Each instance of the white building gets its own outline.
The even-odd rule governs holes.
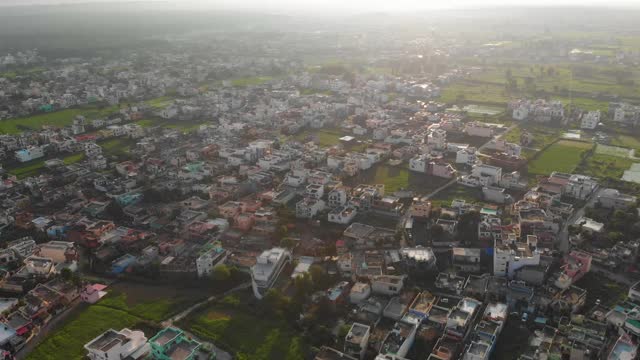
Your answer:
[[[211,275],[211,274],[215,268],[223,264],[226,259],[228,255],[228,251],[218,247],[210,249],[200,255],[196,260],[196,268],[198,277],[203,277]]]
[[[597,200],[600,205],[605,208],[622,209],[626,209],[636,204],[637,198],[634,196],[629,195],[620,193],[617,189],[609,189],[604,189],[598,193]]]
[[[470,136],[487,137],[493,137],[493,128],[487,124],[480,122],[474,121],[466,124],[465,128],[465,132]]]
[[[132,330],[125,328],[119,331],[111,329],[108,330],[84,345],[84,347],[87,351],[88,358],[92,360],[102,360],[123,359],[134,355],[142,349],[147,344],[147,339],[142,331]],[[139,357],[147,354],[143,353]]]
[[[484,186],[482,189],[484,200],[500,204],[512,203],[513,201],[512,197],[506,193],[504,188],[493,186]]]
[[[468,166],[473,166],[478,160],[476,153],[476,148],[472,147],[470,147],[465,149],[461,149],[456,152],[456,164],[464,164]]]
[[[597,111],[590,111],[586,114],[583,115],[581,121],[581,128],[584,129],[589,129],[591,130],[596,128],[600,121],[601,115],[600,110],[595,110]]]
[[[490,165],[482,164],[473,167],[471,175],[480,179],[480,183],[484,186],[493,185],[499,183],[502,177],[502,168]]]
[[[342,187],[339,187],[329,192],[328,197],[328,206],[332,208],[344,205],[347,203],[348,199],[348,195],[346,189]]]
[[[296,218],[302,218],[309,219],[314,217],[321,211],[325,209],[325,201],[316,199],[308,197],[299,201],[296,205]]]
[[[378,276],[374,276],[371,281],[372,291],[377,294],[385,295],[390,296],[396,295],[400,293],[403,287],[404,283],[404,276],[384,275],[380,275]]]
[[[442,150],[446,149],[447,140],[446,139],[447,131],[440,129],[435,129],[428,134],[427,140],[427,144],[433,149],[438,150]]]
[[[358,323],[353,323],[348,333],[345,338],[344,345],[344,352],[349,355],[356,357],[361,360],[364,359],[368,345],[369,341],[370,333],[370,327],[366,325]]]
[[[428,168],[429,159],[427,155],[423,154],[419,154],[421,155],[417,155],[410,159],[409,163],[409,167],[411,171],[426,173]]]
[[[504,276],[510,279],[514,277],[516,271],[525,266],[534,265],[539,265],[540,261],[540,254],[537,248],[537,238],[534,236],[527,236],[527,242],[519,242],[515,236],[511,236],[507,239],[499,239],[495,241],[493,264],[494,276]]]
[[[36,146],[32,146],[15,152],[15,157],[17,161],[22,162],[26,162],[43,157],[44,155],[44,151],[42,147]]]
[[[341,224],[347,224],[351,223],[357,214],[357,208],[351,205],[347,205],[345,206],[340,206],[336,208],[329,212],[328,217],[328,221],[331,222]]]
[[[260,300],[266,293],[273,286],[280,275],[285,265],[292,261],[292,257],[290,252],[283,248],[274,248],[270,250],[266,250],[257,257],[257,262],[251,269],[252,286],[254,294]]]

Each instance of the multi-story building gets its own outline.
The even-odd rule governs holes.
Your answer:
[[[119,331],[110,329],[95,338],[88,343],[84,345],[88,358],[92,360],[100,360],[123,359],[129,357],[143,348],[147,342],[144,332],[125,328]],[[145,353],[141,355],[147,355]]]
[[[524,266],[533,265],[538,265],[540,262],[540,254],[537,248],[537,242],[534,236],[527,236],[527,242],[522,242],[518,241],[515,235],[510,235],[505,239],[500,239],[495,241],[493,262],[493,271],[495,276],[504,276],[510,279],[514,277],[516,271]]]
[[[331,222],[341,224],[349,224],[354,219],[357,214],[357,208],[351,205],[344,206],[340,206],[330,211],[328,215],[328,221]]]
[[[352,324],[352,325],[348,333],[345,338],[344,345],[344,352],[348,355],[356,357],[361,360],[364,359],[368,346],[371,330],[369,326],[356,322]]]
[[[184,360],[194,360],[198,358],[197,353],[201,346],[199,342],[193,339],[181,330],[173,327],[169,327],[160,331],[152,338],[148,341],[151,347],[151,359],[156,360],[173,360],[177,359]]]
[[[283,248],[275,248],[262,252],[257,258],[257,262],[251,269],[252,286],[254,294],[260,300],[274,284],[278,278],[285,266],[293,260],[290,252]]]
[[[324,210],[325,206],[325,201],[307,197],[299,201],[296,205],[296,217],[298,218],[309,219],[315,217],[320,211]]]
[[[596,111],[590,111],[582,116],[581,123],[581,128],[583,129],[587,129],[592,130],[596,128],[600,122],[601,114],[599,110],[594,110]]]
[[[616,189],[604,189],[599,192],[597,197],[597,201],[601,206],[605,208],[616,209],[626,209],[636,204],[637,198],[633,196],[621,193]]]
[[[44,155],[44,148],[37,146],[32,146],[15,152],[15,157],[17,161],[22,162],[26,162],[43,157]]]
[[[213,247],[203,252],[196,260],[196,268],[198,277],[202,277],[209,276],[215,268],[223,264],[226,259],[228,255],[227,251],[219,247]]]

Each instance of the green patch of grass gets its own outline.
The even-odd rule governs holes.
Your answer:
[[[219,304],[215,304],[204,311],[189,319],[186,327],[197,336],[209,339],[232,352],[247,354],[250,359],[283,360],[293,340],[297,342],[294,332],[287,323],[265,317],[258,317],[247,312],[229,308]]]
[[[0,121],[0,133],[9,134],[14,134],[22,132],[26,130],[39,130],[45,125],[63,127],[71,124],[76,115],[82,115],[90,119],[104,117],[110,114],[118,111],[118,106],[113,106],[101,107],[93,105],[89,105],[81,107],[34,115],[26,117],[9,119]]]
[[[461,102],[489,103],[498,104],[503,104],[508,102],[510,98],[505,89],[505,86],[501,84],[494,84],[486,83],[480,84],[466,81],[462,81],[461,83],[452,84],[444,89],[439,100],[443,102],[451,104]]]
[[[90,307],[67,320],[63,326],[50,335],[41,343],[27,356],[26,360],[80,360],[86,358],[86,352],[83,347],[88,342],[109,328],[119,330],[125,327],[131,327],[138,323],[141,319],[126,312],[97,304]]]
[[[162,96],[164,97],[153,98],[155,99],[146,100],[145,103],[155,109],[162,109],[170,105],[175,100],[171,97],[167,96]]]
[[[232,85],[234,86],[241,87],[255,85],[260,85],[265,83],[273,79],[273,77],[269,76],[255,76],[253,77],[248,77],[238,78],[231,80]]]
[[[374,176],[373,181],[374,184],[385,184],[385,192],[392,193],[401,189],[407,189],[409,186],[409,170],[403,167],[394,167],[386,165],[381,165],[376,167]]]
[[[542,152],[529,163],[528,170],[529,174],[544,175],[548,175],[554,171],[572,173],[578,165],[582,159],[583,154],[593,147],[591,143],[565,140],[560,140]]]
[[[533,142],[528,147],[540,149],[554,142],[560,137],[562,130],[557,128],[547,127],[541,125],[528,123],[522,123],[512,129],[507,133],[502,136],[502,139],[519,144],[521,135],[525,130],[533,135]]]
[[[293,136],[293,139],[300,142],[306,142],[310,140],[322,147],[330,147],[340,143],[339,137],[345,136],[337,129],[308,129],[297,134]]]
[[[577,170],[579,172],[583,174],[599,178],[605,178],[620,179],[622,176],[625,170],[628,170],[633,162],[631,159],[608,155],[594,154],[581,163]]]
[[[153,126],[157,123],[155,120],[149,119],[143,119],[135,122],[133,123],[140,126],[144,128]]]
[[[128,155],[131,145],[135,144],[135,140],[122,137],[117,138],[113,138],[98,142],[98,143],[102,148],[105,155],[110,156],[117,156]]]
[[[453,200],[458,199],[464,200],[468,203],[477,203],[482,197],[482,193],[480,189],[463,186],[463,185],[457,184],[450,186],[436,194],[433,198],[429,199],[435,207],[449,206]]]
[[[194,121],[178,121],[176,122],[166,123],[163,127],[170,129],[175,129],[184,132],[193,132],[198,130],[199,128],[204,122]]]
[[[630,148],[635,149],[637,154],[640,153],[640,139],[638,136],[634,136],[621,134],[612,135],[610,139],[610,145]]]
[[[38,175],[43,169],[45,164],[45,160],[34,160],[29,162],[21,164],[17,166],[7,169],[10,174],[14,175],[20,179],[32,176]]]
[[[148,320],[159,322],[166,319],[175,313],[180,309],[186,304],[194,302],[186,299],[166,298],[162,298],[152,301],[145,301],[133,304],[129,303],[125,293],[111,293],[101,301],[99,305],[126,312],[134,316]]]
[[[81,161],[85,158],[85,154],[83,153],[77,153],[79,154],[75,154],[67,156],[64,158],[63,159],[64,164],[67,165],[73,164]]]

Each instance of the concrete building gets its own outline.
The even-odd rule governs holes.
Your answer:
[[[324,201],[312,198],[305,198],[296,203],[296,217],[299,218],[310,219],[314,217],[321,211],[325,209],[325,205]]]
[[[371,282],[372,291],[377,294],[386,295],[390,296],[399,294],[403,288],[404,282],[404,276],[384,275],[374,276]]]
[[[215,268],[223,264],[228,256],[228,252],[220,247],[214,247],[203,252],[196,260],[196,268],[198,277],[210,276]]]
[[[495,276],[504,276],[510,279],[514,277],[516,271],[525,266],[534,266],[540,264],[540,254],[537,248],[537,237],[528,235],[526,242],[519,242],[515,236],[510,236],[506,239],[500,239],[495,241],[493,262],[493,271]]]
[[[88,343],[84,345],[88,358],[92,360],[100,360],[123,359],[130,357],[143,348],[148,341],[143,332],[125,328],[119,331],[109,329],[92,340]]]
[[[151,347],[151,359],[156,360],[193,360],[198,359],[197,354],[201,344],[186,334],[180,329],[169,327],[162,330],[149,340],[149,343]]]
[[[254,294],[260,300],[275,283],[285,266],[293,260],[290,252],[283,248],[275,248],[262,252],[257,258],[257,262],[251,269],[252,286]]]
[[[581,121],[581,128],[583,129],[587,129],[592,130],[596,128],[600,122],[601,114],[599,110],[594,110],[596,111],[590,111],[586,114],[583,115]]]
[[[34,146],[29,147],[15,152],[15,157],[17,161],[22,162],[26,162],[43,157],[44,155],[44,151],[42,147]]]
[[[635,205],[638,199],[634,196],[620,193],[617,189],[609,189],[604,189],[598,193],[597,200],[601,207],[620,210],[626,209]]]
[[[351,223],[356,216],[358,212],[357,213],[357,208],[351,205],[345,206],[340,206],[330,211],[328,215],[328,221],[339,224],[347,224]]]
[[[363,360],[367,350],[371,331],[370,327],[363,324],[357,323],[353,323],[348,333],[345,338],[344,345],[344,352],[348,355],[355,357],[361,360]]]

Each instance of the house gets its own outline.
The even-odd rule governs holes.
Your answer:
[[[260,300],[275,283],[284,268],[287,264],[291,263],[292,259],[291,253],[287,250],[283,248],[273,248],[273,249],[262,252],[257,258],[256,264],[251,269],[252,287],[255,296]]]
[[[296,218],[303,218],[310,219],[316,216],[319,212],[324,210],[325,204],[323,200],[319,200],[311,198],[305,198],[296,203]]]
[[[371,327],[360,323],[354,322],[351,326],[349,331],[346,336],[344,342],[344,352],[348,355],[358,358],[358,359],[363,360],[366,353],[368,347],[369,339],[371,332]]]
[[[80,295],[81,299],[85,302],[90,304],[94,304],[108,293],[104,290],[108,286],[100,284],[91,284],[85,286]]]
[[[211,274],[215,268],[223,264],[226,259],[228,255],[227,251],[219,247],[213,247],[203,252],[196,260],[196,268],[198,277],[203,277],[211,275]]]
[[[328,214],[328,221],[331,222],[341,224],[347,224],[351,223],[356,216],[358,212],[357,213],[357,208],[351,205],[344,206],[340,206],[332,210]]]
[[[371,294],[371,287],[368,283],[360,282],[356,282],[352,287],[349,296],[350,303],[355,304],[359,304],[367,299]]]
[[[152,338],[148,341],[151,347],[151,359],[156,360],[173,360],[177,359],[184,360],[194,360],[198,358],[197,353],[201,346],[201,344],[186,334],[180,329],[172,327],[168,327],[160,331]]]
[[[92,360],[101,360],[122,359],[130,357],[136,353],[146,345],[147,339],[142,331],[132,330],[125,328],[119,331],[113,329],[109,329],[92,340],[83,346],[87,352],[87,357]],[[146,353],[132,358],[135,359],[142,358]]]
[[[427,173],[430,175],[449,179],[454,177],[456,175],[456,171],[453,166],[447,163],[443,162],[435,162],[433,161],[428,164]]]
[[[137,259],[136,257],[130,254],[126,254],[112,262],[110,272],[113,274],[120,274],[128,270],[132,266],[136,263]]]
[[[428,219],[431,213],[432,207],[431,202],[425,199],[415,197],[417,198],[413,198],[413,201],[409,209],[409,212],[412,217],[419,218]]]
[[[35,253],[39,256],[51,259],[56,265],[61,263],[65,263],[79,260],[79,253],[75,245],[76,244],[72,242],[60,241],[50,241],[50,242],[38,245],[38,247]]]
[[[392,296],[400,293],[403,287],[404,283],[404,276],[384,275],[381,275],[372,277],[371,285],[372,291],[377,294]]]
[[[483,186],[482,191],[484,200],[500,204],[508,204],[513,202],[512,196],[506,193],[504,188],[493,186]]]
[[[601,114],[599,110],[594,110],[596,111],[590,111],[582,116],[581,121],[581,128],[584,129],[592,130],[596,128],[600,122]]]
[[[456,152],[456,158],[455,163],[458,164],[463,164],[468,166],[472,166],[476,164],[478,160],[476,153],[476,149],[474,147],[470,147],[465,149],[461,149]]]
[[[463,248],[457,247],[452,249],[452,264],[454,268],[458,271],[467,273],[480,271],[480,263],[481,249],[473,248]]]
[[[493,127],[481,122],[473,121],[468,123],[467,123],[464,130],[470,136],[486,137],[488,138],[493,136]]]
[[[597,200],[600,206],[606,208],[619,210],[623,210],[635,205],[638,199],[634,196],[629,195],[620,193],[617,189],[612,189],[608,188],[602,190],[598,193]]]
[[[329,192],[328,196],[328,200],[327,202],[329,207],[333,208],[344,205],[347,203],[348,198],[348,194],[346,188],[342,187],[338,187]]]
[[[514,277],[517,270],[525,266],[534,266],[540,264],[540,253],[537,248],[537,238],[531,235],[527,236],[526,242],[522,242],[518,241],[515,235],[511,235],[504,239],[498,239],[495,241],[493,262],[493,271],[495,276],[502,276],[511,279]]]
[[[44,157],[44,151],[43,147],[32,146],[27,148],[19,150],[15,152],[15,157],[17,161],[22,162],[26,162],[43,157]]]
[[[471,175],[479,179],[481,185],[486,186],[498,184],[502,177],[502,168],[490,165],[484,164],[474,165],[472,169]]]

